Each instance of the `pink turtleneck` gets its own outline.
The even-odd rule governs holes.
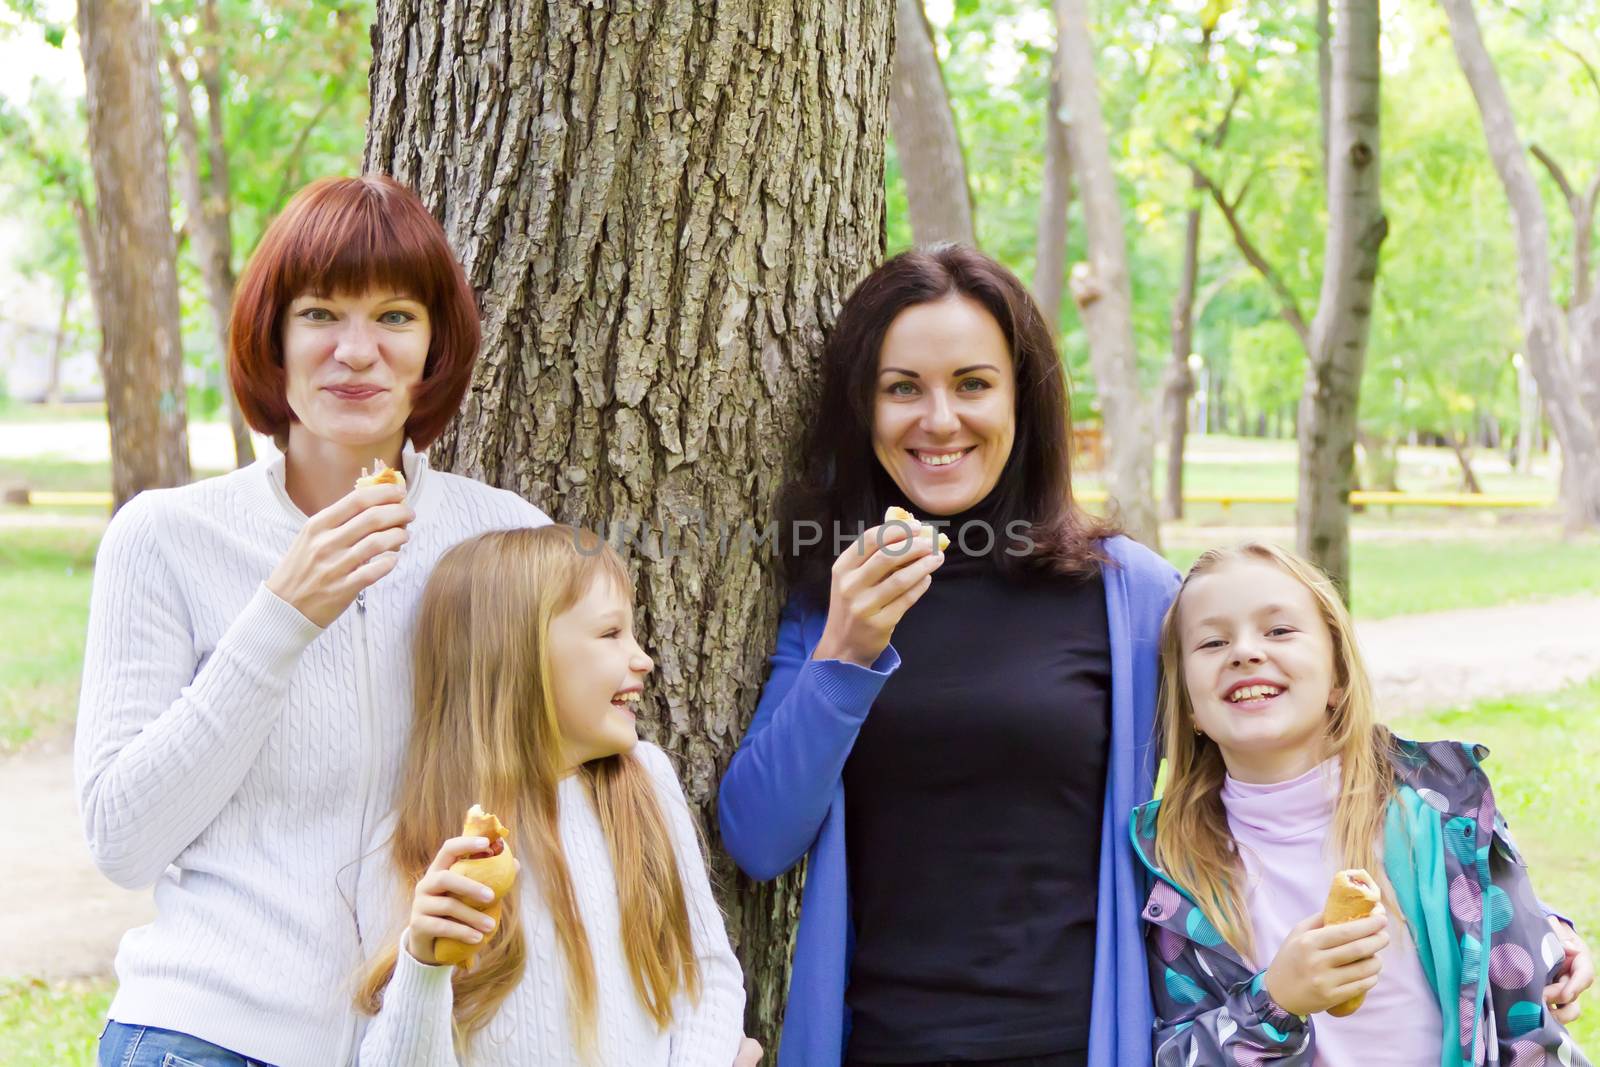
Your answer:
[[[1227,776],[1221,796],[1249,878],[1248,909],[1252,921],[1258,968],[1268,966],[1293,926],[1309,915],[1321,913],[1334,873],[1343,866],[1324,847],[1330,834],[1339,788],[1340,763],[1336,757],[1290,781],[1266,785],[1248,784]],[[1391,944],[1379,955],[1384,969],[1359,1011],[1342,1019],[1321,1012],[1312,1017],[1319,1067],[1432,1067],[1440,1062],[1442,1033],[1439,1009],[1402,918],[1391,914],[1388,930]]]

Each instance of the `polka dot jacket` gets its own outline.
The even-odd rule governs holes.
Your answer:
[[[1412,887],[1402,902],[1410,925],[1433,931],[1427,972],[1445,1018],[1447,1062],[1484,1067],[1593,1067],[1544,1004],[1541,990],[1563,972],[1565,956],[1496,804],[1482,761],[1488,752],[1481,746],[1451,742],[1415,742],[1396,739],[1391,754],[1398,790],[1389,812],[1384,861],[1392,881]],[[1264,989],[1265,972],[1256,972],[1219,934],[1199,906],[1153,862],[1160,800],[1137,807],[1129,828],[1147,880],[1148,896],[1142,914],[1156,1020],[1153,1044],[1155,1067],[1310,1066],[1316,1063],[1316,1014],[1304,1019],[1278,1007]],[[1395,871],[1396,864],[1409,864],[1414,870]]]

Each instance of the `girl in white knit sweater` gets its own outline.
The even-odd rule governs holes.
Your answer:
[[[744,997],[741,976],[708,881],[694,823],[671,766],[661,749],[637,740],[634,710],[652,664],[632,634],[632,584],[621,558],[593,534],[561,525],[484,534],[453,549],[440,560],[425,590],[415,636],[415,718],[394,817],[380,831],[378,847],[392,859],[390,879],[363,894],[362,908],[393,932],[386,951],[363,975],[357,1003],[374,1017],[361,1046],[361,1064],[394,1065],[596,1064],[605,1067],[728,1067],[740,1049]],[[455,860],[487,847],[485,839],[458,837],[464,812],[478,802],[509,825],[521,875],[505,899],[498,927],[482,910],[484,887],[448,869]],[[436,964],[438,939],[462,941],[479,949],[471,969]]]

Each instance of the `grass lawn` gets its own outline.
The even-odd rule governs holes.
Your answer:
[[[94,555],[100,532],[63,526],[0,530],[0,632],[0,756],[16,749],[33,737],[37,731],[73,721],[75,711]]]
[[[1422,739],[1452,739],[1484,743],[1492,752],[1484,764],[1493,782],[1497,803],[1508,821],[1543,901],[1572,918],[1595,951],[1600,951],[1600,882],[1596,878],[1595,846],[1600,840],[1600,792],[1593,787],[1594,771],[1600,761],[1600,678],[1550,695],[1481,701],[1464,707],[1405,717],[1391,724],[1401,735]],[[1600,1054],[1600,987],[1585,993],[1585,1013],[1572,1027],[1573,1036],[1592,1059]]]
[[[14,423],[35,422],[90,421],[104,421],[106,417],[106,405],[102,402],[49,404],[21,402],[10,398],[0,397],[0,421]]]
[[[1600,592],[1600,540],[1566,541],[1532,534],[1519,539],[1436,540],[1383,542],[1355,541],[1352,548],[1353,606],[1357,618],[1381,618],[1395,615],[1485,606],[1540,598]],[[1195,548],[1173,548],[1165,554],[1181,570],[1186,570],[1202,550]]]

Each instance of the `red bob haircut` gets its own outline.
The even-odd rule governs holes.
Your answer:
[[[287,402],[281,331],[285,310],[300,294],[358,294],[379,286],[408,296],[427,306],[431,323],[431,342],[421,381],[414,388],[405,433],[419,450],[434,442],[457,412],[467,388],[480,343],[480,325],[475,297],[440,225],[412,191],[387,176],[321,178],[304,187],[268,227],[237,285],[229,329],[229,373],[242,415],[253,428],[282,441],[295,417]]]

